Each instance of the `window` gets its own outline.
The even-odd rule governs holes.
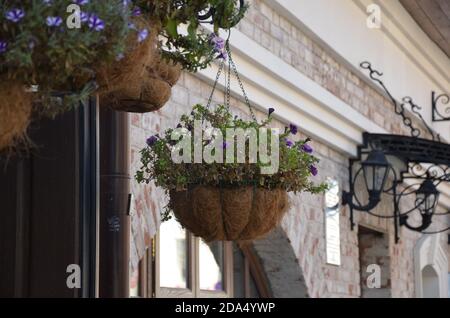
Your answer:
[[[174,218],[161,224],[160,230],[155,241],[155,297],[232,297],[232,284],[231,279],[232,263],[230,265],[231,243],[227,242],[219,242],[207,243],[183,229]]]
[[[217,242],[207,243],[182,228],[176,220],[172,219],[162,224],[158,233],[152,243],[152,248],[140,262],[139,271],[130,277],[130,297],[183,297],[187,298],[216,297],[231,297],[246,298],[271,297],[266,279],[259,261],[250,246],[240,246],[231,242]]]
[[[152,250],[147,250],[144,256],[140,261],[138,270],[134,273],[131,274],[130,281],[130,297],[141,297],[146,298],[152,295],[150,286],[152,286],[152,261],[151,263],[152,255]]]
[[[189,258],[190,238],[187,232],[181,228],[180,224],[172,220],[162,223],[161,230],[158,241],[160,247],[158,250],[158,254],[160,261],[164,266],[159,267],[160,276],[159,285],[169,288],[188,289],[190,281]]]

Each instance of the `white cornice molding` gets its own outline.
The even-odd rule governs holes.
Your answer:
[[[445,54],[422,30],[412,19],[400,3],[396,0],[390,1],[368,0],[353,0],[362,12],[365,12],[366,7],[372,3],[378,4],[383,12],[383,17],[382,30],[386,37],[406,55],[411,62],[411,67],[415,67],[429,79],[432,89],[441,93],[450,91],[450,60]],[[430,89],[427,104],[422,104],[426,109],[425,118],[431,117],[431,91]],[[445,138],[449,137],[445,134]],[[408,93],[413,95],[413,92]]]
[[[430,39],[404,8],[398,0],[385,1],[375,0],[352,0],[359,5],[360,8],[363,12],[367,6],[372,3],[378,4],[382,9],[383,13],[387,18],[387,22],[383,26],[385,34],[389,34],[392,41],[394,42],[406,52],[415,63],[419,67],[432,78],[439,80],[442,75],[444,82],[450,83],[450,60],[446,54]],[[449,88],[437,81],[436,85],[442,89]]]
[[[382,8],[382,26],[380,31],[408,57],[417,66],[434,82],[437,87],[443,90],[448,89],[450,85],[450,72],[445,70],[450,70],[450,60],[445,54],[421,29],[412,19],[407,12],[397,0],[382,1],[376,0],[350,0],[352,1],[339,2],[339,7],[350,12],[351,6],[355,6],[360,10],[363,15],[366,15],[366,9],[369,4],[376,3]],[[311,23],[313,20],[324,25],[331,25],[326,16],[327,10],[331,11],[331,4],[329,0],[317,0],[313,1],[307,0],[284,0],[263,0],[264,3],[289,20],[295,25],[319,42],[332,50],[332,54],[359,69],[359,67],[332,44],[324,39],[317,31]],[[355,44],[352,49],[360,46],[364,47],[366,43],[362,41],[365,37],[362,36],[355,38]],[[355,35],[351,33],[345,34],[348,39]],[[348,20],[350,17],[342,16],[342,19]],[[368,28],[365,33],[370,34],[371,32]],[[335,34],[337,39],[343,35]],[[343,22],[337,20],[332,23],[338,23]],[[354,16],[355,20],[361,18]]]
[[[384,72],[383,80],[395,98],[400,99],[404,96],[411,96],[418,105],[422,106],[422,115],[432,127],[440,133],[444,140],[450,140],[450,130],[448,126],[437,123],[431,123],[431,91],[450,92],[450,60],[437,46],[432,40],[427,37],[397,0],[383,1],[376,0],[382,10],[382,29],[367,29],[366,24],[367,15],[366,10],[367,5],[375,1],[369,0],[335,1],[323,0],[263,0],[265,4],[273,9],[326,49],[329,54],[360,77],[364,81],[379,92],[384,93],[378,85],[371,81],[366,72],[362,72],[359,63],[365,60],[371,61],[374,67]]]
[[[265,111],[270,107],[277,108],[276,116],[286,123],[292,122],[298,125],[305,133],[338,151],[351,156],[356,155],[357,145],[362,143],[362,132],[367,131],[375,133],[386,133],[385,129],[377,125],[314,81],[310,79],[256,42],[237,30],[233,30],[233,35],[230,42],[233,50],[233,58],[236,63],[252,104]],[[213,84],[218,69],[217,64],[197,73],[197,76]],[[235,97],[242,98],[238,83],[232,83],[231,91]]]

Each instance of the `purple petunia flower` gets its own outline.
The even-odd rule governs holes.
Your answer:
[[[290,133],[294,135],[296,135],[298,131],[298,129],[296,125],[292,124],[290,124]]]
[[[140,9],[141,8],[134,8],[132,11],[131,15],[135,17],[138,16],[140,16],[142,13]]]
[[[269,108],[268,112],[269,116],[274,112],[275,112],[275,109],[273,108]]]
[[[138,32],[138,42],[140,43],[142,42],[148,37],[149,33],[148,29],[145,28],[143,29],[142,30]]]
[[[83,23],[88,22],[90,17],[90,14],[82,11],[80,11],[80,21]]]
[[[61,17],[57,17],[49,16],[46,20],[46,24],[50,27],[57,27],[61,25],[63,21]]]
[[[214,51],[217,53],[219,53],[223,51],[225,47],[225,40],[213,33],[210,37],[210,40],[214,47]]]
[[[286,146],[289,148],[291,148],[294,144],[292,141],[288,140],[286,140]]]
[[[13,9],[7,12],[5,16],[7,20],[9,20],[15,23],[19,22],[21,19],[25,17],[25,13],[24,10],[15,8],[17,9]]]
[[[5,41],[0,41],[0,54],[1,54],[6,52],[8,47],[8,43]]]
[[[318,169],[313,165],[310,166],[310,171],[313,176],[316,176],[318,173]]]
[[[210,36],[210,42],[213,46],[213,50],[215,53],[219,53],[220,54],[216,57],[219,59],[222,59],[227,60],[228,56],[228,54],[225,48],[225,40],[218,36],[214,33],[213,32]]]
[[[217,57],[217,59],[224,59],[226,61],[228,58],[228,54],[224,49]]]
[[[302,144],[301,150],[307,153],[311,154],[313,152],[313,148],[309,145],[308,144],[304,144],[303,146]]]
[[[97,15],[93,14],[89,17],[89,21],[88,24],[89,28],[93,29],[96,31],[100,31],[104,29],[105,28],[105,24]]]
[[[89,0],[76,0],[73,2],[79,5],[84,5],[89,3]]]
[[[156,135],[149,137],[146,141],[147,145],[150,147],[154,146],[158,139]]]

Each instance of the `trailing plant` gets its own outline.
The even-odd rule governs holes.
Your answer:
[[[312,154],[313,150],[309,144],[309,139],[293,141],[292,137],[297,134],[297,128],[294,124],[284,130],[274,138],[279,138],[279,170],[272,174],[263,174],[260,169],[268,164],[262,162],[260,156],[254,164],[249,161],[248,145],[249,141],[246,141],[245,163],[238,163],[238,151],[234,151],[234,163],[216,163],[206,163],[203,159],[202,163],[175,163],[172,159],[172,150],[178,151],[179,143],[171,139],[175,129],[167,129],[162,136],[155,135],[148,138],[146,147],[141,150],[141,168],[136,172],[135,179],[141,183],[148,183],[154,180],[156,185],[161,187],[168,193],[174,190],[178,191],[185,190],[194,185],[203,185],[230,188],[253,186],[269,190],[279,189],[295,193],[303,191],[317,193],[327,189],[324,184],[316,185],[309,179],[317,174],[316,164],[320,161]],[[190,115],[183,115],[177,128],[181,128],[185,135],[189,135],[194,129],[195,121],[203,121],[203,128],[213,133],[202,142],[202,150],[209,146],[215,144],[218,130],[225,137],[227,129],[234,129],[241,128],[245,130],[252,128],[257,131],[258,145],[261,137],[258,129],[268,127],[272,119],[273,109],[269,113],[268,118],[262,122],[244,120],[234,116],[226,106],[218,106],[215,110],[211,110],[201,105],[195,105]],[[169,218],[171,207],[170,202],[163,214],[164,219]],[[224,140],[223,145],[223,156],[229,146]],[[192,139],[191,155],[193,159],[195,146]]]
[[[140,31],[131,29],[129,25],[132,8],[124,5],[122,0],[100,1],[78,0],[74,1],[64,0],[55,1],[51,0],[37,0],[29,1],[5,0],[0,2],[0,81],[12,80],[20,82],[26,87],[37,85],[37,101],[54,101],[64,104],[78,103],[79,99],[88,95],[95,90],[95,85],[89,82],[95,77],[95,67],[101,63],[112,63],[117,57],[126,53],[126,41],[130,33]],[[69,28],[67,22],[72,20],[71,13],[67,11],[68,6],[75,3],[81,7],[80,22],[80,27]],[[55,98],[54,93],[68,92]]]
[[[40,109],[49,111],[55,108],[48,106],[56,103],[56,109],[67,108],[58,106],[76,104],[95,90],[94,80],[98,66],[111,64],[122,58],[135,47],[135,42],[142,43],[149,35],[151,30],[133,22],[137,19],[151,21],[161,36],[166,39],[161,45],[161,54],[165,58],[179,64],[185,69],[192,71],[207,67],[216,57],[225,57],[224,42],[216,36],[206,33],[200,25],[206,17],[214,26],[214,30],[217,34],[220,28],[229,29],[238,23],[245,13],[246,6],[240,6],[239,1],[227,0],[123,0],[101,1],[79,0],[35,0],[31,1],[9,0],[0,0],[0,81],[13,80],[22,83],[25,87],[38,86],[37,102],[41,105]],[[66,22],[73,21],[73,13],[67,12],[70,4],[78,4],[81,8],[81,27],[70,29]],[[187,24],[187,35],[181,34],[179,29],[181,24]],[[55,99],[54,92],[68,94],[59,94]],[[130,37],[134,39],[130,46]]]
[[[220,29],[228,30],[235,26],[244,16],[248,6],[243,1],[235,0],[137,0],[136,3],[145,15],[149,16],[153,20],[161,21],[162,29],[160,34],[164,39],[161,43],[161,54],[167,59],[180,64],[183,68],[193,72],[207,67],[215,58],[224,56],[225,51],[222,42],[218,43],[216,35],[218,34]],[[209,23],[213,25],[214,32],[212,36],[201,27],[201,23]],[[181,26],[185,26],[184,33]]]
[[[5,116],[14,116],[15,105],[21,105],[22,115],[14,134],[7,126],[0,127],[0,137],[9,136],[0,143],[0,151],[24,134],[32,113],[54,116],[75,106],[95,91],[115,102],[116,109],[128,111],[152,111],[162,107],[170,96],[170,90],[178,78],[181,67],[192,72],[206,67],[216,58],[226,58],[224,41],[216,35],[221,28],[228,29],[233,26],[242,18],[246,8],[241,1],[223,0],[120,0],[102,1],[80,0],[0,0],[0,84],[0,96],[6,97],[13,90],[16,102],[0,103],[0,111],[4,121],[13,122]],[[199,25],[206,20],[214,25],[214,33],[209,34]],[[181,24],[187,24],[187,33],[182,35]],[[166,38],[160,45],[156,46],[158,37]]]

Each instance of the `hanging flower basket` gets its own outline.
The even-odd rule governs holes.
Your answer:
[[[24,137],[26,129],[30,120],[32,105],[32,98],[31,93],[26,92],[24,86],[17,82],[8,82],[4,83],[0,83],[0,94],[1,98],[0,103],[0,150],[5,148],[12,144],[15,141]]]
[[[152,112],[157,110],[164,106],[170,98],[172,86],[176,84],[181,74],[181,67],[173,62],[162,60],[158,50],[156,41],[158,32],[156,27],[151,27],[151,31],[150,35],[143,44],[136,47],[133,51],[118,62],[99,71],[97,76],[100,87],[100,95],[103,103],[111,107],[116,110],[139,113]]]
[[[37,86],[38,92],[13,100],[5,101],[7,94],[0,95],[0,114],[7,114],[16,111],[17,118],[29,117],[30,112],[52,117],[73,108],[90,95],[97,92],[115,109],[136,112],[154,111],[162,107],[170,97],[171,88],[180,76],[180,68],[192,71],[207,67],[216,56],[214,45],[200,26],[205,10],[208,18],[213,21],[215,31],[233,26],[242,18],[246,8],[242,3],[238,4],[233,0],[169,1],[165,0],[137,1],[112,0],[108,1],[75,1],[71,0],[49,1],[30,1],[13,0],[0,3],[0,82],[13,82],[24,87]],[[0,151],[19,134],[25,132],[27,120],[8,121],[4,116],[1,120],[9,123],[0,128],[0,139],[5,145],[0,145]],[[178,34],[178,25],[188,24],[189,35]],[[31,96],[32,107],[24,107],[22,100],[28,100]],[[58,97],[54,98],[56,92],[65,92]]]
[[[258,122],[251,106],[231,55],[229,43],[216,39],[216,48],[225,51],[207,106],[195,105],[189,115],[183,115],[176,128],[166,130],[163,136],[155,135],[148,138],[146,147],[141,150],[141,167],[136,174],[136,180],[141,183],[153,182],[165,190],[169,197],[169,202],[162,214],[163,221],[169,219],[172,213],[184,227],[207,242],[219,240],[234,241],[251,240],[259,238],[271,231],[281,220],[289,206],[287,192],[308,192],[317,193],[326,190],[326,184],[315,185],[308,179],[317,174],[316,164],[319,160],[312,155],[313,149],[308,145],[309,139],[296,141],[292,139],[298,132],[298,127],[292,124],[282,132],[269,128],[274,110],[270,107],[267,119]],[[250,121],[232,115],[230,108],[231,69],[238,82],[252,118]],[[225,105],[218,105],[214,110],[210,109],[213,94],[225,65],[228,56],[228,74],[226,78]]]
[[[0,92],[0,141],[0,150],[12,145],[25,134],[31,113],[53,117],[59,113],[77,106],[79,102],[95,92],[94,71],[96,65],[113,61],[119,53],[125,51],[125,41],[131,32],[127,25],[132,9],[125,7],[121,0],[103,1],[75,1],[80,8],[78,24],[73,14],[68,13],[68,7],[75,4],[72,0],[51,1],[19,1],[13,0],[0,3],[0,77],[0,81],[3,85]],[[26,87],[36,87],[36,91],[31,94],[24,89]],[[56,98],[55,92],[71,92]],[[4,85],[11,82],[15,84]]]
[[[183,191],[171,190],[170,195],[171,207],[176,218],[181,224],[195,235],[201,237],[207,242],[219,240],[224,241],[240,241],[251,240],[262,237],[278,225],[289,206],[287,192],[282,189],[267,190],[256,186],[229,188],[197,185]]]
[[[308,179],[318,173],[315,165],[319,160],[312,155],[312,149],[308,144],[308,140],[292,141],[298,130],[293,124],[282,133],[270,135],[269,139],[276,138],[279,146],[278,157],[274,158],[279,161],[277,170],[271,173],[263,172],[268,163],[263,163],[260,158],[251,163],[250,145],[245,151],[245,161],[238,164],[239,151],[234,152],[232,161],[217,162],[203,158],[200,163],[194,163],[195,147],[202,147],[201,153],[211,153],[215,158],[226,157],[225,153],[230,149],[230,143],[221,138],[231,129],[255,130],[258,141],[263,139],[260,130],[267,128],[272,119],[271,113],[261,124],[254,119],[247,121],[233,116],[228,107],[220,105],[213,110],[201,105],[195,105],[190,115],[183,115],[177,128],[167,130],[163,136],[155,135],[148,138],[146,147],[141,150],[141,169],[136,172],[136,181],[143,183],[154,182],[165,190],[169,198],[169,202],[161,218],[166,221],[173,214],[184,227],[206,241],[225,240],[252,240],[263,236],[274,228],[281,220],[289,206],[287,192],[308,192],[317,193],[325,190],[325,184],[315,185]],[[197,131],[199,123],[205,132],[200,146],[197,140],[192,140],[193,136],[192,132]],[[186,161],[180,162],[178,156],[182,156]],[[269,147],[276,147],[276,142]]]

